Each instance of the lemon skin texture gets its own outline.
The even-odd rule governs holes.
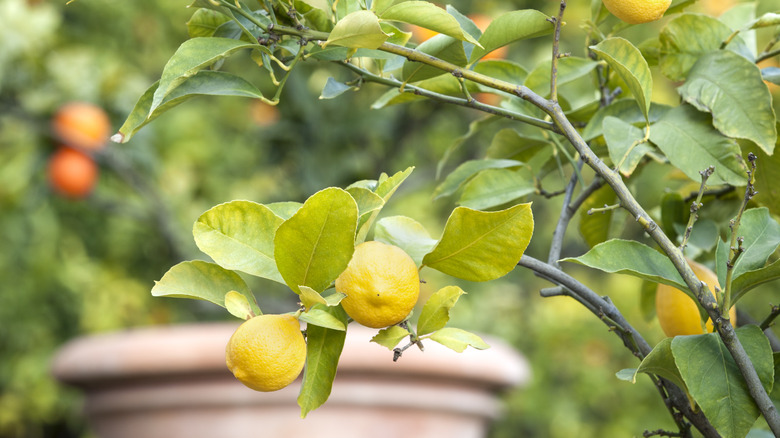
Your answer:
[[[260,315],[245,321],[232,335],[226,347],[226,365],[235,377],[246,386],[257,391],[268,392],[282,389],[294,381],[303,369],[306,357],[306,344],[297,319],[290,315]]]
[[[682,291],[669,285],[659,284],[656,293],[656,312],[661,328],[668,337],[702,334],[712,332],[714,328],[711,319],[706,320],[706,332],[702,326],[698,307],[694,300]],[[716,274],[706,267],[698,263],[688,260],[689,265],[700,280],[706,283],[714,297],[714,288],[719,285]],[[736,308],[732,307],[729,313],[731,323],[736,325]]]
[[[650,22],[660,19],[671,4],[671,0],[603,0],[603,3],[607,10],[621,20],[630,24],[638,24]]]
[[[340,304],[352,319],[365,326],[373,328],[382,328],[399,323],[405,319],[414,307],[419,296],[420,284],[417,266],[410,256],[400,248],[375,241],[367,241],[356,246],[353,256],[347,267],[336,280],[335,285],[337,291],[347,295]]]

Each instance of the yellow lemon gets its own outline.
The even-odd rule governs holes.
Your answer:
[[[670,6],[672,0],[603,0],[604,6],[614,15],[621,20],[627,23],[634,24],[644,23],[658,20]]]
[[[694,300],[682,291],[671,286],[659,284],[657,288],[656,299],[656,311],[660,325],[666,335],[670,337],[681,335],[692,335],[705,333],[701,323],[698,307]],[[700,280],[706,283],[714,297],[714,288],[719,285],[716,274],[706,267],[688,259],[689,265]],[[732,307],[729,313],[731,323],[736,325],[736,308]],[[714,328],[709,318],[706,323],[706,333],[712,332]]]
[[[375,241],[367,241],[356,246],[354,253],[347,267],[336,280],[335,285],[337,291],[346,295],[341,304],[349,316],[362,325],[373,328],[383,328],[403,321],[412,310],[418,299],[420,287],[418,269],[411,257],[398,247]]]
[[[226,360],[227,366],[237,379],[249,388],[264,392],[275,391],[285,387],[295,380],[304,367],[306,356],[306,345],[297,319],[290,315],[261,315],[245,321],[232,335],[226,347]]]

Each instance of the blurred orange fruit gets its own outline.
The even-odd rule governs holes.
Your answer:
[[[84,102],[70,102],[59,108],[52,120],[52,128],[59,140],[70,146],[91,150],[98,150],[103,148],[109,139],[111,127],[109,117],[103,109],[93,104]]]
[[[98,175],[98,168],[92,157],[81,151],[70,147],[62,146],[54,153],[49,160],[47,171],[49,183],[54,190],[65,196],[73,198],[81,198],[86,196],[91,192],[95,185]]]
[[[260,100],[253,100],[250,104],[250,117],[255,124],[262,127],[270,126],[278,122],[280,115],[277,107],[266,103]]]

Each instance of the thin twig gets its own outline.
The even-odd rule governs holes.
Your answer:
[[[730,222],[731,234],[731,240],[727,265],[727,271],[725,285],[725,290],[722,304],[724,309],[724,318],[728,320],[728,310],[731,304],[731,287],[733,272],[737,259],[744,251],[742,244],[743,238],[738,236],[738,232],[743,214],[749,201],[757,194],[754,188],[757,157],[752,152],[747,155],[750,167],[747,171],[748,179],[744,196],[736,217]]]
[[[559,49],[560,33],[563,20],[563,16],[566,6],[566,0],[561,0],[560,5],[559,13],[557,18],[551,18],[555,25],[552,51],[551,70],[551,79],[550,100],[554,102],[558,101],[557,79],[558,71],[557,71],[559,55]]]
[[[573,213],[569,208],[570,203],[579,178],[577,176],[578,172],[573,172],[565,191],[562,208],[556,227],[553,233],[548,259],[548,263],[557,267],[560,257],[563,244],[563,239],[570,220]],[[583,165],[583,161],[578,159],[577,168],[581,169]]]
[[[770,328],[774,321],[780,314],[780,306],[773,305],[770,313],[761,323],[759,327],[764,331]]]
[[[706,169],[699,172],[701,176],[701,182],[697,197],[690,207],[690,213],[688,222],[686,228],[686,230],[679,248],[681,252],[686,248],[688,240],[692,231],[693,226],[698,217],[698,212],[702,205],[701,200],[703,196],[708,178],[713,174],[715,169],[714,166],[710,166]]]

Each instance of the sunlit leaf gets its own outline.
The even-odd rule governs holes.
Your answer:
[[[303,375],[303,381],[297,401],[301,409],[301,417],[305,418],[307,414],[325,403],[330,395],[339,360],[344,344],[346,336],[346,331],[326,328],[315,325],[307,325],[307,350],[306,363]],[[325,310],[340,321],[346,326],[347,322],[347,314],[339,307],[326,307]]]
[[[331,45],[343,46],[353,48],[363,48],[376,49],[390,37],[382,31],[378,18],[373,12],[365,10],[353,12],[338,21],[331,32],[324,46]]]
[[[471,55],[470,62],[472,63],[491,51],[516,41],[540,36],[552,33],[555,27],[548,16],[537,10],[529,9],[508,12],[500,15],[491,22],[479,39],[482,48],[475,47]]]
[[[430,296],[423,307],[420,314],[417,325],[417,332],[418,336],[422,336],[444,328],[450,317],[450,311],[458,301],[459,297],[465,293],[460,287],[454,286],[448,286],[439,290]]]
[[[235,291],[230,291],[224,296],[225,307],[233,316],[245,320],[257,315],[253,313],[251,305],[245,295]]]
[[[431,238],[427,230],[418,222],[406,216],[389,216],[381,219],[377,221],[374,233],[374,240],[399,247],[405,251],[414,260],[416,265],[420,265],[424,256],[433,249],[437,242],[436,240]]]
[[[516,170],[501,168],[487,169],[480,172],[466,183],[458,203],[466,207],[479,210],[483,210],[500,206],[519,199],[536,191],[533,176],[528,168],[523,168]]]
[[[312,308],[307,311],[300,314],[299,319],[307,323],[307,333],[309,327],[316,326],[333,330],[346,331],[346,323],[329,311],[329,307],[323,303],[317,303],[312,306]]]
[[[603,128],[603,134],[607,144],[610,158],[615,166],[620,165],[620,172],[625,176],[630,176],[644,156],[653,149],[650,145],[643,141],[645,133],[642,130],[615,117],[608,116],[604,119]]]
[[[311,309],[315,304],[320,304],[327,305],[327,301],[325,299],[320,293],[313,289],[307,286],[299,285],[299,297],[302,303],[307,311]]]
[[[419,26],[463,41],[467,41],[478,46],[480,45],[472,36],[462,30],[457,20],[443,9],[427,1],[405,1],[394,5],[383,11],[380,15],[381,20],[397,21]]]
[[[491,347],[486,343],[477,335],[458,328],[446,327],[431,334],[428,338],[441,344],[459,353],[464,351],[469,346],[481,350]]]
[[[447,176],[443,182],[436,187],[433,194],[434,199],[436,199],[453,194],[467,181],[479,172],[485,169],[514,167],[523,165],[523,163],[515,160],[497,159],[484,159],[482,160],[471,160],[461,164],[452,172]]]
[[[620,77],[627,85],[642,110],[645,117],[649,119],[649,114],[653,84],[652,76],[648,64],[638,49],[626,39],[614,37],[602,41],[598,44],[589,48],[600,56]]]
[[[408,330],[396,325],[378,331],[380,332],[370,340],[391,350],[395,348],[400,341],[411,334]]]

